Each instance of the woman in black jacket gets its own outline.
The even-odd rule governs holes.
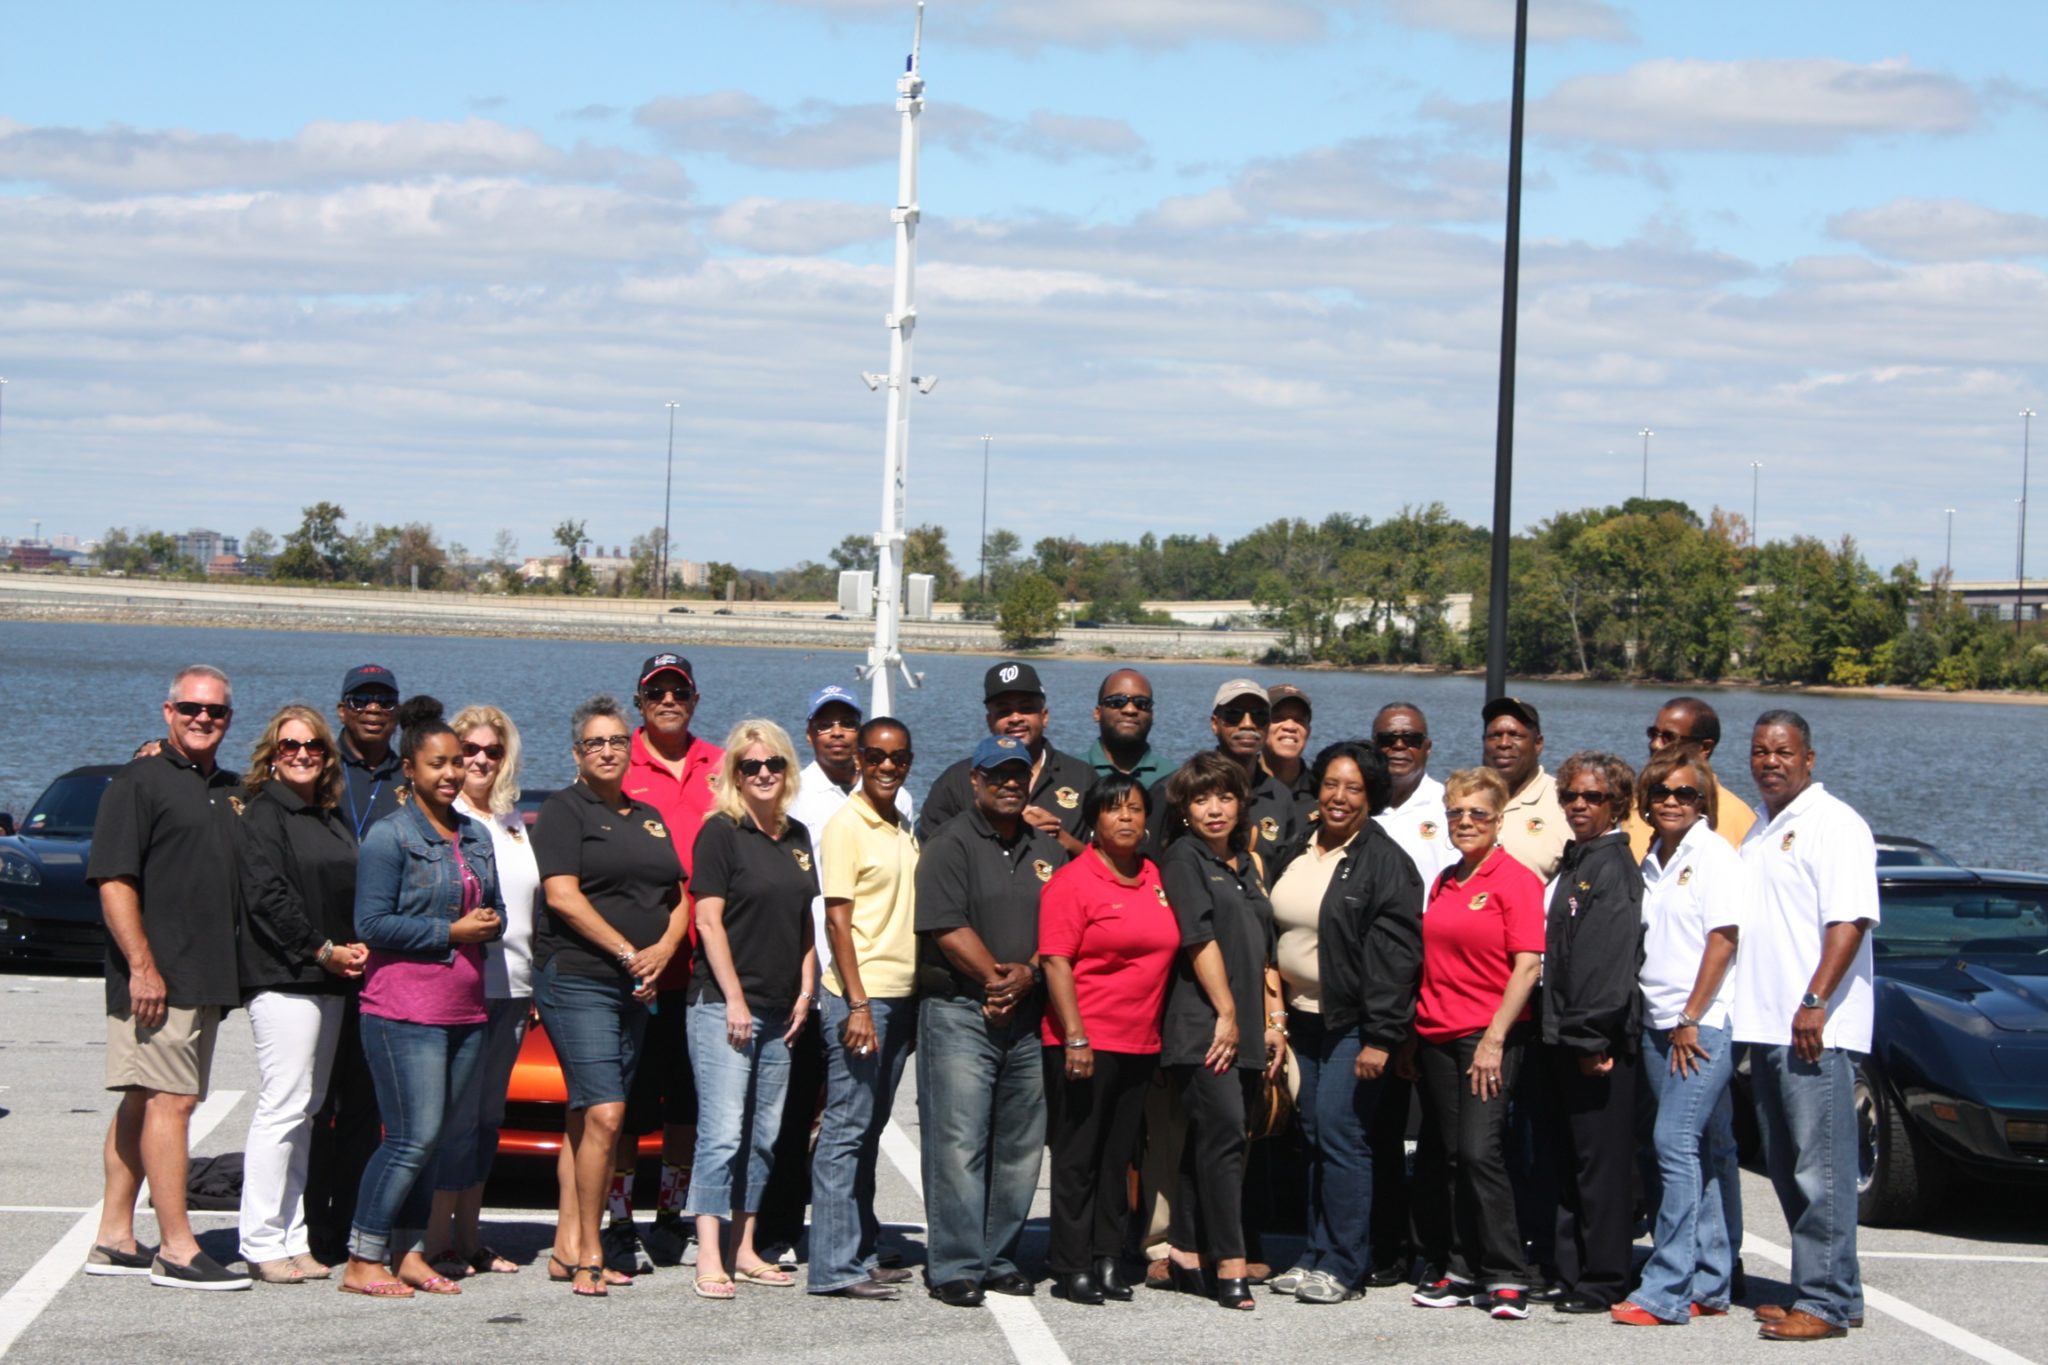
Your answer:
[[[1298,1264],[1274,1279],[1273,1289],[1309,1304],[1340,1303],[1360,1297],[1369,1272],[1373,1170],[1369,1131],[1390,1054],[1410,1036],[1420,973],[1423,888],[1414,864],[1372,816],[1389,800],[1390,781],[1382,755],[1363,743],[1345,741],[1327,746],[1314,760],[1310,782],[1320,815],[1306,834],[1282,847],[1273,863],[1277,958],[1286,1001],[1288,1028],[1301,1074],[1297,1110],[1310,1151],[1308,1233]]]
[[[311,1256],[303,1211],[312,1116],[324,1099],[347,996],[361,976],[368,951],[352,939],[357,848],[355,834],[336,809],[343,778],[338,753],[324,718],[307,706],[292,704],[277,713],[257,741],[248,772],[238,840],[245,920],[239,944],[239,973],[259,1066],[260,1088],[245,1146],[240,1217],[240,1249],[256,1279],[275,1284],[328,1277],[330,1268]]]
[[[1631,765],[1611,754],[1583,750],[1565,760],[1557,775],[1557,794],[1573,836],[1562,856],[1548,911],[1540,1014],[1541,1036],[1558,1114],[1548,1142],[1559,1184],[1555,1248],[1559,1312],[1601,1314],[1625,1300],[1632,1276],[1636,1071],[1640,1046],[1643,878],[1619,824],[1631,807],[1635,778]]]

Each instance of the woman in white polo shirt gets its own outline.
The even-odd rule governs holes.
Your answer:
[[[1657,1102],[1653,1147],[1664,1190],[1655,1222],[1655,1249],[1630,1300],[1611,1309],[1613,1320],[1632,1326],[1683,1325],[1693,1316],[1725,1314],[1729,1305],[1735,1251],[1723,1207],[1722,1172],[1702,1157],[1710,1121],[1728,1104],[1733,1055],[1730,1014],[1744,877],[1740,856],[1713,830],[1720,796],[1714,771],[1695,751],[1676,745],[1651,761],[1640,777],[1636,806],[1654,834],[1643,864],[1644,959],[1639,978],[1646,1007],[1642,1069]]]

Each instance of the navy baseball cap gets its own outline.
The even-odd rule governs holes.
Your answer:
[[[983,738],[977,745],[972,755],[971,766],[974,771],[988,771],[1009,763],[1020,763],[1030,766],[1032,759],[1029,749],[1022,741],[1008,735],[991,735]]]
[[[835,703],[850,707],[858,718],[864,712],[858,700],[850,690],[838,684],[828,684],[812,695],[806,710],[806,720],[813,719],[822,708]]]
[[[387,690],[396,696],[399,690],[395,677],[389,669],[375,664],[364,664],[351,669],[345,676],[340,693],[344,698],[360,690],[370,689]]]

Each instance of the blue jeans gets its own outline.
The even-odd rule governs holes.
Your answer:
[[[990,1025],[977,1001],[928,998],[920,1004],[917,1067],[922,1175],[928,1223],[927,1281],[934,1286],[957,1280],[980,1281],[1018,1271],[1015,1255],[1037,1185],[1046,1124],[1046,1101],[1037,1004],[1020,1008],[1007,1025]]]
[[[695,1075],[698,1112],[697,1135],[686,1212],[723,1217],[735,1211],[758,1211],[766,1186],[788,1084],[791,1050],[782,1040],[790,1019],[787,1011],[751,1012],[752,1030],[748,1044],[735,1048],[727,1039],[725,1001],[707,1000],[687,1007],[688,1048]]]
[[[1373,1192],[1373,1159],[1369,1135],[1382,1083],[1358,1081],[1353,1067],[1362,1044],[1357,1025],[1339,1034],[1325,1029],[1320,1015],[1297,1010],[1289,1012],[1290,1032],[1300,1072],[1297,1112],[1309,1150],[1307,1237],[1298,1263],[1302,1268],[1324,1270],[1347,1288],[1361,1287],[1371,1268],[1371,1212]]]
[[[1750,1045],[1751,1070],[1768,1171],[1791,1232],[1793,1306],[1840,1327],[1865,1311],[1857,1252],[1858,1178],[1857,1128],[1853,1100],[1855,1059],[1847,1050],[1825,1048],[1815,1062],[1798,1061],[1790,1045]]]
[[[876,1049],[866,1056],[852,1055],[839,1039],[850,1012],[842,997],[826,992],[822,1009],[827,1069],[826,1101],[813,1159],[813,1191],[807,1290],[815,1294],[829,1293],[864,1280],[876,1263],[875,1246],[880,1227],[874,1213],[875,1176],[881,1135],[890,1118],[895,1093],[916,1034],[916,999],[869,997]]]
[[[1643,1035],[1642,1073],[1656,1099],[1652,1144],[1661,1184],[1661,1196],[1655,1220],[1654,1249],[1630,1301],[1664,1321],[1682,1324],[1689,1321],[1692,1303],[1723,1310],[1730,1305],[1733,1252],[1724,1218],[1723,1174],[1712,1157],[1712,1129],[1718,1115],[1731,1106],[1728,1089],[1734,1065],[1730,1029],[1700,1026],[1697,1039],[1709,1058],[1690,1075],[1673,1075],[1670,1069],[1671,1031],[1646,1028]]]
[[[530,999],[522,997],[490,1000],[475,1083],[451,1108],[436,1165],[435,1188],[440,1191],[463,1191],[486,1182],[494,1163],[506,1107],[509,1079],[518,1057],[530,1011]]]
[[[448,1115],[476,1079],[485,1024],[443,1026],[408,1023],[365,1013],[361,1017],[361,1039],[376,1093],[385,1136],[364,1170],[349,1242],[351,1257],[387,1264],[408,1251],[425,1251],[424,1232],[431,1213],[432,1169]]]

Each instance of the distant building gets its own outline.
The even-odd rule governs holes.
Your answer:
[[[240,555],[231,553],[223,553],[215,556],[206,562],[205,571],[209,577],[236,577],[245,576],[250,573],[250,568],[246,560]]]
[[[683,587],[687,589],[703,588],[708,585],[708,565],[704,562],[684,560],[671,560],[670,567],[671,573],[679,576]]]
[[[204,529],[194,529],[176,536],[176,547],[179,558],[189,564],[206,566],[209,574],[214,560],[224,554],[240,560],[239,538]]]
[[[7,561],[11,567],[19,571],[38,571],[68,563],[68,556],[61,555],[49,546],[30,542],[23,542],[12,545]]]

